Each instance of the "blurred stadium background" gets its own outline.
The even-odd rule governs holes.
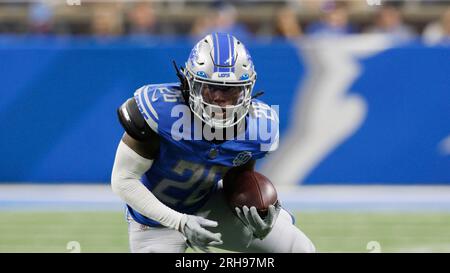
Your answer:
[[[214,31],[231,32],[246,43],[253,57],[258,75],[256,90],[265,90],[264,102],[280,106],[281,148],[258,166],[277,186],[284,205],[297,215],[297,223],[311,238],[320,252],[450,252],[450,2],[427,0],[396,1],[356,0],[352,1],[304,0],[278,1],[89,1],[18,1],[0,0],[0,252],[128,252],[127,227],[122,214],[123,205],[108,187],[116,146],[123,132],[116,118],[116,108],[139,87],[147,83],[172,82],[177,80],[171,64],[172,59],[183,65],[196,40],[206,33]]]

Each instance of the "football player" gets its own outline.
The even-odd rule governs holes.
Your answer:
[[[315,248],[309,239],[294,224],[293,217],[278,204],[270,206],[266,217],[261,217],[255,207],[230,208],[223,195],[221,182],[234,177],[244,170],[253,170],[256,160],[275,150],[278,145],[278,117],[273,109],[255,98],[252,92],[257,77],[251,56],[243,44],[231,34],[213,33],[200,40],[193,49],[184,68],[175,67],[181,82],[177,83],[147,85],[140,88],[118,110],[119,119],[125,131],[117,149],[111,181],[113,191],[126,202],[130,248],[131,252],[184,252],[188,246],[206,251],[212,246],[235,252],[314,252]]]

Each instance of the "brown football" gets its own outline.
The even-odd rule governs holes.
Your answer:
[[[244,205],[248,207],[255,206],[262,217],[266,217],[269,205],[275,205],[278,201],[277,191],[269,179],[260,173],[253,171],[243,171],[232,181],[224,180],[223,183],[225,197],[233,212],[235,207],[243,207]]]

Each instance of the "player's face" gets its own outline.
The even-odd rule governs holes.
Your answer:
[[[211,104],[216,105],[221,107],[232,106],[238,104],[243,95],[243,91],[241,87],[225,86],[208,84],[204,84],[202,89],[201,94],[205,102]]]
[[[212,105],[217,107],[208,107],[206,108],[210,116],[219,119],[224,119],[232,116],[234,112],[226,108],[234,106],[242,102],[244,91],[242,87],[230,86],[217,85],[209,84],[203,84],[201,91],[201,95],[205,103]]]

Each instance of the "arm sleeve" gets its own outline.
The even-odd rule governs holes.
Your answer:
[[[168,207],[161,202],[141,183],[140,179],[151,166],[154,160],[146,159],[138,154],[129,147],[122,141],[121,141],[117,149],[115,160],[112,172],[111,183],[112,190],[116,194],[129,205],[134,209],[143,215],[151,219],[159,222],[164,226],[178,230],[182,227],[185,220],[185,214],[180,213]]]

